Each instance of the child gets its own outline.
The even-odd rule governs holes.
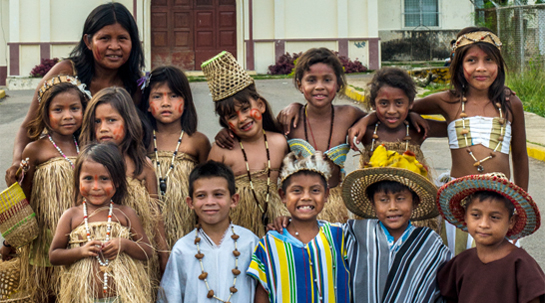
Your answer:
[[[255,250],[247,274],[259,282],[256,292],[256,302],[349,302],[350,298],[348,269],[345,262],[346,254],[342,228],[323,221],[317,221],[317,217],[328,202],[328,192],[327,181],[331,174],[330,165],[320,152],[303,158],[292,152],[285,158],[281,176],[281,184],[280,195],[292,217],[291,222],[282,234],[272,230],[261,240]]]
[[[88,144],[95,141],[101,142],[113,142],[119,147],[126,166],[126,177],[128,185],[128,193],[121,203],[134,209],[140,218],[143,227],[154,248],[158,250],[160,264],[154,254],[150,259],[151,271],[153,275],[159,274],[159,263],[163,271],[168,259],[167,245],[165,240],[163,223],[157,199],[157,188],[156,177],[150,161],[146,155],[146,151],[142,142],[143,133],[137,111],[127,91],[122,88],[113,87],[104,89],[93,97],[88,106],[83,119],[82,133],[80,137],[82,144]],[[154,280],[152,275],[152,282],[159,282]]]
[[[392,155],[393,162],[386,161],[382,166],[355,171],[348,175],[343,184],[343,197],[348,209],[357,215],[368,220],[349,220],[345,227],[347,253],[351,276],[351,285],[355,302],[435,302],[439,297],[439,290],[435,279],[439,268],[450,259],[450,253],[447,247],[443,245],[440,236],[427,227],[415,227],[410,220],[420,220],[437,216],[437,209],[434,204],[437,190],[434,184],[421,174],[424,170],[405,165],[403,160]],[[378,162],[377,152],[371,158],[370,162]]]
[[[48,256],[49,246],[62,213],[73,205],[73,189],[64,185],[72,180],[75,158],[79,152],[79,148],[76,136],[82,124],[83,111],[88,100],[88,96],[77,87],[81,84],[72,76],[58,76],[48,80],[39,91],[38,99],[39,103],[37,116],[28,126],[28,135],[34,142],[28,144],[23,151],[23,157],[28,159],[27,171],[22,183],[22,187],[31,206],[35,213],[40,232],[37,238],[30,244],[22,248],[20,253],[21,261],[21,288],[26,288],[32,296],[34,302],[47,302],[49,296],[52,300],[55,293],[55,284],[49,282],[57,277],[58,271],[49,263]],[[48,132],[44,137],[43,131]]]
[[[267,101],[257,93],[253,79],[240,67],[233,56],[227,52],[223,52],[202,64],[203,71],[206,76],[215,106],[216,112],[220,117],[220,124],[234,132],[237,137],[238,144],[231,150],[219,148],[216,144],[212,147],[209,158],[213,160],[227,164],[233,171],[236,177],[237,192],[240,196],[239,206],[230,213],[234,224],[240,225],[251,230],[258,236],[263,236],[265,232],[265,226],[269,223],[283,211],[280,199],[276,192],[276,185],[279,171],[283,158],[288,151],[288,147],[284,137],[278,130]]]
[[[535,260],[523,250],[510,243],[507,239],[515,240],[533,233],[540,227],[541,216],[538,209],[532,198],[520,187],[512,183],[501,173],[490,174],[465,176],[452,181],[441,187],[438,193],[437,204],[443,217],[458,228],[470,233],[475,241],[476,247],[459,254],[440,270],[437,278],[442,295],[449,302],[518,302],[545,302],[545,275]]]
[[[65,269],[61,275],[59,302],[151,302],[151,283],[142,263],[152,255],[152,249],[138,217],[133,209],[122,204],[128,189],[125,179],[125,163],[119,160],[122,156],[115,144],[110,143],[100,144],[92,143],[85,146],[77,160],[75,170],[76,206],[70,208],[62,215],[49,252],[49,259],[53,265],[64,265]]]
[[[124,87],[133,97],[136,104],[140,102],[140,92],[137,87],[137,81],[141,76],[141,71],[144,66],[144,56],[135,19],[127,8],[120,3],[112,2],[98,6],[90,13],[85,21],[78,44],[71,52],[70,57],[57,63],[44,77],[36,91],[24,120],[18,132],[13,151],[13,164],[6,172],[6,181],[9,186],[15,182],[15,173],[19,166],[23,149],[31,141],[27,134],[26,126],[31,120],[35,119],[39,104],[38,100],[39,90],[47,81],[58,75],[68,75],[77,76],[93,95],[105,87],[116,86]],[[113,58],[105,52],[114,46],[117,58]]]
[[[148,156],[153,160],[161,200],[163,201],[163,211],[168,245],[172,247],[176,242],[194,228],[195,220],[194,215],[185,203],[185,199],[188,195],[188,180],[189,174],[196,164],[204,162],[207,158],[210,150],[210,144],[206,136],[197,131],[197,115],[187,77],[180,69],[172,66],[156,68],[146,76],[147,80],[144,84],[142,110],[148,113],[148,117],[153,125],[153,151],[149,150]]]
[[[216,300],[222,302],[250,302],[254,299],[255,282],[244,274],[250,263],[253,250],[259,239],[249,230],[230,223],[229,212],[238,204],[239,196],[235,191],[235,178],[230,168],[224,164],[213,161],[209,161],[196,166],[189,176],[189,195],[186,200],[189,207],[194,210],[198,218],[198,224],[196,229],[178,241],[173,248],[171,256],[161,283],[161,290],[159,294],[159,302],[211,302]]]

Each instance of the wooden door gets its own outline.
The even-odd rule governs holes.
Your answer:
[[[186,70],[200,70],[200,64],[223,50],[227,50],[236,56],[236,0],[152,0],[151,9],[151,56],[152,68],[165,65],[174,65]]]

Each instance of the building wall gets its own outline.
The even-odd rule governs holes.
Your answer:
[[[8,71],[9,53],[9,49],[7,43],[9,40],[9,0],[0,0],[0,86],[6,85],[6,78]]]

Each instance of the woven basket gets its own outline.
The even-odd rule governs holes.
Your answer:
[[[214,102],[220,101],[235,94],[245,88],[254,83],[254,81],[250,76],[237,62],[233,55],[228,52],[224,51],[205,62],[201,66],[202,70],[206,77],[211,94]]]
[[[6,242],[15,247],[20,247],[29,243],[37,237],[39,230],[34,211],[33,211],[28,202],[20,185],[16,182],[7,189],[0,193],[0,231]]]
[[[20,262],[19,258],[15,258],[8,261],[0,262],[0,303],[9,302],[32,302],[30,295],[22,293],[16,293],[18,286],[19,288],[20,270]]]

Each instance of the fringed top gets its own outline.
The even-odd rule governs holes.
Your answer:
[[[93,303],[97,299],[105,297],[117,297],[122,302],[148,303],[152,301],[152,292],[150,280],[142,261],[133,259],[125,253],[121,253],[114,259],[110,261],[108,267],[101,268],[96,258],[92,257],[84,258],[65,268],[61,276],[60,293],[58,297],[58,303],[76,303],[84,302]],[[74,229],[70,234],[69,248],[75,248],[87,243],[85,226],[82,224]],[[95,240],[104,241],[106,234],[107,222],[91,222],[89,225],[91,238]],[[130,230],[117,222],[111,222],[111,239],[118,238],[131,239]],[[107,294],[103,294],[103,276],[104,270],[108,272],[108,287]]]
[[[262,221],[262,213],[253,195],[247,174],[243,174],[235,177],[237,192],[240,196],[239,202],[236,208],[231,210],[230,217],[233,223],[246,228],[250,230],[259,237],[265,236],[266,228]],[[282,215],[288,215],[287,210],[282,203],[277,191],[276,180],[271,180],[269,192],[270,193],[269,202],[266,206],[266,202],[267,180],[262,177],[267,175],[267,169],[255,172],[251,174],[254,190],[262,208],[266,210],[267,223],[272,223],[275,218]]]
[[[189,175],[198,162],[196,158],[186,153],[178,153],[174,161],[174,167],[167,178],[166,185],[166,194],[161,198],[163,206],[162,210],[165,226],[167,241],[170,247],[173,247],[177,240],[181,238],[191,231],[194,227],[196,222],[194,212],[188,207],[185,199],[188,195]],[[158,151],[158,157],[160,165],[160,173],[157,172],[158,169],[154,152],[148,155],[153,162],[153,166],[159,179],[160,175],[164,178],[171,164],[171,160],[173,155],[173,151]]]

